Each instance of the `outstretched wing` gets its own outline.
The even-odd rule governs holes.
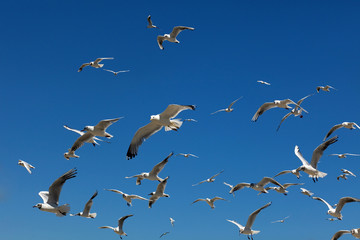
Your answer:
[[[58,205],[59,199],[63,184],[67,181],[66,180],[76,177],[77,172],[76,168],[70,170],[64,174],[56,180],[53,183],[49,188],[49,194],[47,203],[51,204],[55,204]]]
[[[220,172],[216,174],[209,178],[212,179],[216,177],[222,173],[223,172],[225,171],[224,170],[220,171]]]
[[[73,129],[69,127],[66,125],[63,126],[63,127],[68,130],[72,131],[79,134],[79,135],[83,135],[85,133],[78,130],[74,129]]]
[[[176,38],[179,33],[184,30],[192,30],[193,32],[194,28],[190,27],[182,26],[176,26],[176,28],[175,26],[170,34],[171,39],[172,38]]]
[[[128,215],[121,217],[118,221],[118,226],[121,231],[122,231],[124,221],[129,217],[134,216],[132,215]]]
[[[293,172],[290,170],[285,170],[283,171],[282,171],[274,176],[273,178],[274,178],[281,175]]]
[[[279,130],[282,123],[284,121],[291,115],[292,115],[292,112],[290,112],[286,114],[282,119],[277,128],[277,132]]]
[[[341,198],[336,206],[337,213],[338,212],[340,212],[346,203],[355,202],[360,202],[360,199],[355,198],[351,197],[345,197]]]
[[[304,158],[300,151],[299,147],[296,145],[294,151],[296,156],[299,158],[303,165],[309,165],[309,163]]]
[[[100,63],[102,60],[109,59],[110,60],[111,59],[115,59],[112,57],[108,57],[110,58],[98,58],[93,62],[96,64]]]
[[[181,111],[189,109],[194,110],[195,110],[196,106],[194,105],[185,105],[171,104],[160,114],[160,118],[170,119],[176,117]]]
[[[331,240],[336,240],[342,236],[343,234],[347,234],[352,232],[348,230],[341,230],[337,232],[333,235],[333,236]]]
[[[90,140],[94,135],[90,132],[87,132],[85,133],[78,138],[74,143],[70,150],[71,151],[75,151],[80,148],[80,147],[84,145],[84,143]]]
[[[98,191],[96,191],[89,200],[86,204],[84,208],[83,213],[84,215],[88,215],[90,212],[90,210],[93,204],[93,199],[98,195]]]
[[[159,174],[160,172],[165,166],[168,161],[168,159],[172,156],[173,156],[174,153],[172,151],[165,159],[153,167],[154,168],[150,171],[149,175],[153,175],[155,176]]]
[[[323,140],[324,141],[336,130],[341,128],[344,126],[342,124],[338,124],[334,126],[333,126],[330,130],[326,135]]]
[[[319,161],[322,156],[324,151],[332,144],[338,141],[338,136],[336,136],[319,145],[313,152],[312,158],[310,164],[310,165],[316,169]]]
[[[250,215],[247,221],[245,228],[251,229],[252,226],[257,216],[260,212],[262,210],[270,206],[271,204],[271,202],[268,203],[262,207],[258,209],[252,213]]]
[[[236,102],[242,98],[243,97],[241,97],[237,99],[231,103],[228,107],[230,109]]]
[[[90,63],[85,63],[83,64],[82,64],[78,70],[78,72],[80,72],[84,69],[83,68],[90,65]]]
[[[253,122],[256,122],[258,120],[259,116],[263,114],[266,111],[277,106],[276,105],[274,102],[267,102],[265,103],[261,106],[260,107],[254,115],[252,119]]]
[[[163,42],[164,40],[166,38],[160,35],[158,36],[157,37],[157,42],[160,49],[163,50],[164,49],[163,44]]]
[[[225,111],[225,109],[221,109],[216,111],[212,113],[211,114],[211,115],[215,114],[219,112]]]
[[[282,185],[278,182],[272,178],[268,177],[264,177],[257,185],[262,186],[264,186],[268,184],[268,183],[272,183],[278,186],[283,188],[283,185]]]
[[[311,197],[315,200],[317,200],[321,201],[326,204],[329,210],[333,209],[333,207],[327,202],[323,199],[319,197]]]
[[[227,220],[227,221],[236,225],[240,230],[245,228],[243,227],[245,226],[243,226],[235,221],[233,220]]]
[[[123,117],[119,117],[121,118],[109,119],[103,120],[98,123],[94,128],[99,130],[104,131],[111,125],[116,122]]]

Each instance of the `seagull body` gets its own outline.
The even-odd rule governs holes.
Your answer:
[[[39,192],[39,196],[43,199],[43,203],[39,203],[32,207],[37,207],[39,210],[54,213],[59,217],[66,216],[66,214],[70,211],[70,207],[69,204],[66,204],[59,206],[59,199],[62,187],[65,182],[69,179],[76,177],[77,171],[76,169],[71,169],[56,180],[55,180],[51,186],[50,186],[48,191],[43,191]]]
[[[266,85],[272,85],[270,83],[260,80],[259,80],[256,82]]]
[[[129,177],[124,177],[127,178],[137,178],[136,183],[136,185],[141,185],[141,181],[144,179],[148,179],[149,180],[162,182],[164,180],[157,175],[160,173],[167,163],[169,158],[173,155],[173,152],[171,152],[165,159],[153,167],[153,169],[149,172],[144,172],[140,174]]]
[[[252,236],[251,237],[251,239],[253,239],[253,235],[257,234],[261,231],[253,230],[251,229],[254,222],[257,216],[260,212],[262,210],[270,206],[271,204],[271,202],[269,202],[269,203],[258,209],[252,213],[250,215],[248,219],[245,227],[235,221],[231,220],[226,220],[236,225],[239,229],[239,233],[241,234],[248,235]],[[250,237],[248,236],[248,239],[250,239]]]
[[[289,216],[288,216],[284,218],[283,219],[271,222],[272,223],[284,223],[287,218],[289,218]]]
[[[105,137],[109,139],[113,137],[112,135],[106,132],[107,128],[114,123],[123,117],[119,117],[121,118],[109,119],[103,120],[99,122],[96,126],[85,126],[83,130],[80,131],[84,132],[85,131],[93,136]],[[85,133],[82,137],[87,134]]]
[[[157,41],[160,49],[162,50],[164,49],[163,44],[164,41],[167,41],[175,43],[180,43],[176,38],[181,31],[186,30],[193,30],[195,29],[191,27],[181,26],[175,26],[170,34],[164,34],[162,37],[161,35],[157,36]]]
[[[336,136],[319,145],[313,152],[312,158],[310,164],[305,160],[300,151],[298,146],[295,146],[295,147],[294,151],[296,156],[299,158],[303,165],[298,168],[299,171],[302,171],[306,173],[312,178],[314,182],[318,180],[319,177],[322,178],[326,176],[328,174],[317,170],[317,165],[325,150],[332,144],[338,141],[338,137]]]
[[[360,156],[360,154],[354,154],[348,153],[344,153],[342,154],[331,154],[328,156],[338,156],[338,158],[346,158],[348,156]]]
[[[170,233],[171,232],[164,232],[166,233],[162,233],[159,238],[160,238]]]
[[[126,70],[118,71],[116,72],[112,70],[104,69],[106,71],[110,72],[114,74],[114,76],[116,76],[120,73],[128,72],[131,70]]]
[[[300,176],[300,171],[298,169],[294,169],[292,170],[285,170],[275,175],[274,178],[281,175],[289,173],[292,173],[293,174],[299,179],[301,175]]]
[[[243,97],[241,97],[237,99],[230,104],[227,108],[218,110],[215,112],[211,113],[211,115],[212,115],[219,112],[223,111],[228,112],[232,112],[234,109],[232,107],[238,100],[242,98]]]
[[[265,188],[266,185],[270,183],[272,183],[282,188],[283,188],[283,186],[275,180],[272,178],[268,177],[264,177],[260,182],[256,183],[240,183],[231,188],[230,192],[229,193],[231,194],[238,190],[240,190],[244,188],[245,187],[251,188],[257,191],[264,193],[268,193],[268,192]]]
[[[329,85],[325,85],[327,86],[318,86],[316,89],[319,94],[320,90],[328,92],[330,92],[330,88],[331,89],[337,90],[336,89]]]
[[[98,191],[96,191],[92,196],[88,202],[86,204],[84,208],[83,212],[78,213],[74,215],[69,214],[71,215],[69,216],[79,216],[87,218],[91,218],[93,219],[98,215],[95,213],[90,213],[90,210],[93,204],[93,199],[98,195]]]
[[[188,109],[195,110],[195,105],[183,105],[171,104],[160,114],[150,116],[150,123],[138,129],[133,138],[130,144],[127,154],[127,160],[134,158],[138,154],[138,149],[143,142],[151,136],[165,127],[165,131],[169,131],[172,130],[177,131],[181,126],[183,122],[179,119],[172,119],[175,117],[182,111]]]
[[[122,195],[123,199],[126,201],[128,206],[132,206],[132,200],[135,199],[145,200],[148,201],[148,199],[142,197],[137,195],[131,194],[132,195],[124,193],[121,191],[114,189],[105,189],[105,190],[114,192]]]
[[[157,28],[157,26],[153,25],[151,18],[151,16],[150,14],[147,18],[148,23],[147,28]]]
[[[99,64],[102,60],[109,59],[115,59],[111,57],[112,58],[98,58],[94,61],[87,63],[82,64],[78,71],[79,72],[81,72],[82,71],[84,67],[89,66],[96,68],[102,68],[104,64]]]
[[[109,226],[103,226],[98,228],[102,229],[106,229],[104,228],[112,229],[116,234],[120,235],[120,238],[122,239],[121,235],[122,236],[127,236],[127,235],[123,230],[123,224],[125,220],[129,217],[134,216],[132,215],[126,215],[128,216],[124,216],[119,219],[118,220],[118,226],[116,228]]]
[[[170,218],[170,222],[172,226],[173,228],[174,226],[175,219],[174,221],[174,219],[170,217],[169,220]]]
[[[354,122],[344,122],[340,124],[338,124],[332,127],[325,137],[323,141],[324,141],[336,130],[344,127],[345,128],[352,130],[357,128],[360,129],[360,127]]]
[[[215,197],[211,199],[210,198],[200,199],[195,200],[192,204],[200,201],[204,201],[205,202],[213,209],[215,208],[214,203],[214,202],[218,200],[222,200],[226,201],[227,200],[220,197]]]
[[[22,160],[19,160],[18,163],[18,165],[25,167],[27,171],[31,174],[32,174],[31,169],[35,169],[35,167],[28,163]]]
[[[149,194],[150,195],[151,195],[149,202],[149,208],[152,208],[152,205],[161,197],[170,197],[169,195],[164,193],[166,187],[167,181],[169,177],[166,177],[165,179],[158,184],[156,191]]]
[[[344,197],[339,200],[338,204],[336,204],[336,208],[335,209],[328,203],[323,199],[318,197],[313,197],[313,199],[321,201],[326,204],[329,210],[326,212],[333,217],[337,218],[338,220],[342,220],[342,216],[341,211],[344,206],[346,203],[355,202],[360,202],[360,199],[358,199],[351,197]]]
[[[336,240],[342,236],[344,234],[352,234],[352,236],[358,239],[360,239],[360,228],[356,229],[348,230],[341,230],[334,234],[334,235],[331,240]]]
[[[303,183],[286,183],[282,185],[284,186],[282,187],[269,187],[265,189],[268,190],[274,190],[279,193],[281,193],[285,195],[289,194],[288,193],[287,188],[291,186],[299,185],[303,185]]]
[[[210,183],[215,181],[215,177],[216,177],[224,171],[222,169],[222,171],[205,180],[202,181],[196,184],[192,185],[193,186],[199,185],[206,182]]]
[[[340,175],[337,177],[338,182],[340,179],[341,178],[345,180],[347,180],[347,176],[350,175],[345,173]]]
[[[301,193],[310,197],[313,195],[315,194],[310,191],[304,188],[299,188],[301,189]]]
[[[185,153],[187,154],[183,153],[180,153],[176,155],[180,155],[183,156],[187,158],[191,156],[192,157],[199,158],[199,157],[195,155],[190,153]]]
[[[104,141],[100,139],[95,137],[95,136],[93,137],[88,139],[87,138],[85,142],[90,143],[94,146],[99,145],[96,141],[96,140],[100,141]],[[86,133],[79,130],[73,129],[69,127],[66,125],[62,126],[67,130],[72,131],[79,134],[81,136],[82,136]]]

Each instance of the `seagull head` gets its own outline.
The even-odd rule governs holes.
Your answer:
[[[160,118],[160,116],[158,115],[152,115],[151,114],[150,121],[155,120],[159,120]]]
[[[251,183],[250,185],[250,189],[251,188],[255,187],[256,184],[255,183]]]
[[[42,208],[42,204],[40,203],[39,203],[35,205],[34,204],[33,208],[38,207],[36,208],[40,209]]]
[[[171,196],[168,194],[163,194],[163,197],[165,197],[169,198]]]
[[[155,192],[152,192],[147,195],[151,195],[151,196],[155,194]]]
[[[94,129],[94,127],[92,126],[85,126],[84,129],[81,130],[81,132],[88,131],[93,131]]]

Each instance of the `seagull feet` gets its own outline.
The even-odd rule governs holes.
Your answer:
[[[94,143],[91,144],[95,147],[97,145]]]
[[[128,202],[127,205],[129,208],[131,206]]]

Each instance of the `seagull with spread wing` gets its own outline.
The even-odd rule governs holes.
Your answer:
[[[215,208],[214,203],[214,202],[218,200],[222,200],[226,201],[226,199],[219,197],[215,197],[211,199],[210,198],[200,199],[202,198],[198,199],[196,199],[192,204],[196,203],[197,202],[202,201],[206,202],[213,210]]]
[[[272,85],[270,83],[260,80],[258,80],[257,82],[265,85],[269,85],[267,86]]]
[[[193,105],[183,105],[171,104],[160,114],[150,116],[150,123],[138,129],[135,134],[132,140],[128,149],[127,156],[127,160],[134,158],[138,154],[138,150],[141,144],[147,139],[154,134],[159,131],[164,127],[166,132],[172,130],[177,131],[181,126],[183,122],[179,119],[172,119],[175,117],[181,112],[188,109],[195,110],[196,107]]]
[[[174,226],[175,219],[174,221],[174,219],[170,217],[169,219],[172,226],[173,228]]]
[[[344,127],[345,128],[352,130],[357,128],[360,129],[360,127],[354,122],[342,122],[344,123],[338,124],[332,127],[325,137],[323,141],[324,141],[336,130]]]
[[[299,188],[301,189],[301,193],[307,196],[311,197],[311,196],[315,194],[310,191],[304,188]]]
[[[149,208],[152,208],[152,205],[161,197],[171,197],[167,194],[165,192],[164,194],[167,182],[167,181],[169,177],[166,177],[165,179],[158,184],[156,191],[149,194],[150,195],[151,195],[149,202]]]
[[[280,187],[281,188],[283,188],[283,185],[282,185],[278,182],[272,178],[268,177],[264,177],[260,182],[256,183],[240,183],[231,188],[230,192],[228,193],[232,194],[236,191],[245,188],[245,187],[254,189],[255,190],[264,193],[268,193],[268,192],[265,187],[267,184],[271,183],[276,185]]]
[[[283,187],[268,187],[266,188],[267,192],[269,190],[275,190],[276,192],[284,194],[286,196],[288,193],[287,188],[291,187],[289,186],[303,185],[303,183],[286,183],[281,185],[283,185]],[[259,194],[262,193],[261,191]]]
[[[96,145],[100,145],[95,141],[103,141],[103,140],[98,138],[94,136],[85,142],[90,143],[95,147]],[[82,136],[86,133],[84,132],[79,130],[73,129],[69,127],[66,125],[62,126],[67,130],[72,131],[80,135],[81,136]]]
[[[147,28],[159,28],[157,26],[153,25],[151,18],[151,16],[150,14],[147,18],[148,23]]]
[[[93,204],[93,199],[98,195],[98,191],[96,191],[92,196],[88,202],[86,204],[84,208],[83,212],[79,212],[79,213],[72,215],[71,213],[70,216],[79,216],[87,218],[91,218],[94,219],[97,215],[97,213],[90,213],[90,210]]]
[[[129,217],[134,216],[132,215],[128,215],[124,216],[119,219],[118,220],[118,226],[114,228],[115,227],[107,226],[98,227],[101,229],[107,229],[105,228],[113,230],[116,234],[120,235],[120,239],[122,239],[121,235],[122,236],[127,236],[127,235],[123,230],[123,225],[125,220]]]
[[[18,160],[18,165],[25,167],[27,171],[31,174],[32,174],[32,173],[31,169],[35,169],[35,167],[28,163],[22,160]]]
[[[343,153],[341,154],[331,154],[328,156],[337,156],[339,158],[346,158],[348,156],[360,156],[360,154],[355,154],[347,153]]]
[[[272,223],[284,223],[287,218],[288,220],[289,216],[288,216],[284,218],[283,219],[271,222]]]
[[[316,89],[319,94],[320,90],[328,92],[330,92],[330,88],[331,89],[337,90],[335,88],[329,85],[325,85],[327,86],[318,86]]]
[[[211,113],[211,115],[215,114],[222,111],[228,112],[232,112],[234,109],[232,107],[236,102],[242,98],[243,97],[241,97],[237,99],[230,104],[227,108],[218,110],[215,112]]]
[[[164,49],[163,44],[164,41],[167,41],[175,43],[180,43],[176,38],[181,31],[185,30],[189,30],[193,31],[194,29],[195,28],[184,26],[175,26],[170,34],[164,34],[162,37],[161,35],[157,36],[157,41],[160,49],[162,50]]]
[[[114,76],[116,76],[120,73],[128,72],[131,70],[126,70],[116,71],[116,72],[112,70],[104,69],[102,69],[106,71],[114,74]]]
[[[360,228],[356,228],[358,229],[346,230],[341,230],[335,233],[332,238],[331,240],[336,240],[340,238],[343,234],[352,234],[352,236],[358,239],[360,239]]]
[[[137,195],[132,194],[128,194],[124,193],[121,191],[114,189],[105,189],[105,190],[117,193],[122,195],[123,199],[127,202],[127,206],[132,206],[132,200],[135,199],[145,200],[148,201],[148,199],[142,197]]]
[[[171,232],[164,232],[166,233],[162,233],[159,238],[161,238],[166,235],[170,233]]]
[[[110,59],[108,60],[115,59],[111,57],[109,58],[98,58],[94,61],[87,63],[82,64],[79,69],[78,72],[81,72],[82,71],[84,67],[89,66],[96,68],[102,68],[104,64],[100,64],[100,62],[103,60]]]
[[[347,203],[356,202],[360,202],[360,199],[355,198],[351,197],[344,197],[339,200],[338,204],[336,204],[336,208],[334,208],[327,202],[323,199],[319,197],[313,197],[313,199],[321,201],[326,204],[329,210],[326,212],[333,217],[338,218],[336,219],[342,220],[342,216],[341,211],[345,204]]]
[[[210,183],[215,181],[215,177],[216,177],[221,174],[224,170],[222,170],[222,171],[214,175],[207,179],[200,182],[196,184],[192,185],[193,186],[199,185],[206,182]]]
[[[299,179],[301,175],[300,174],[299,170],[298,169],[295,169],[291,170],[285,170],[280,172],[274,176],[274,178],[281,175],[289,173],[291,173],[297,177]]]

